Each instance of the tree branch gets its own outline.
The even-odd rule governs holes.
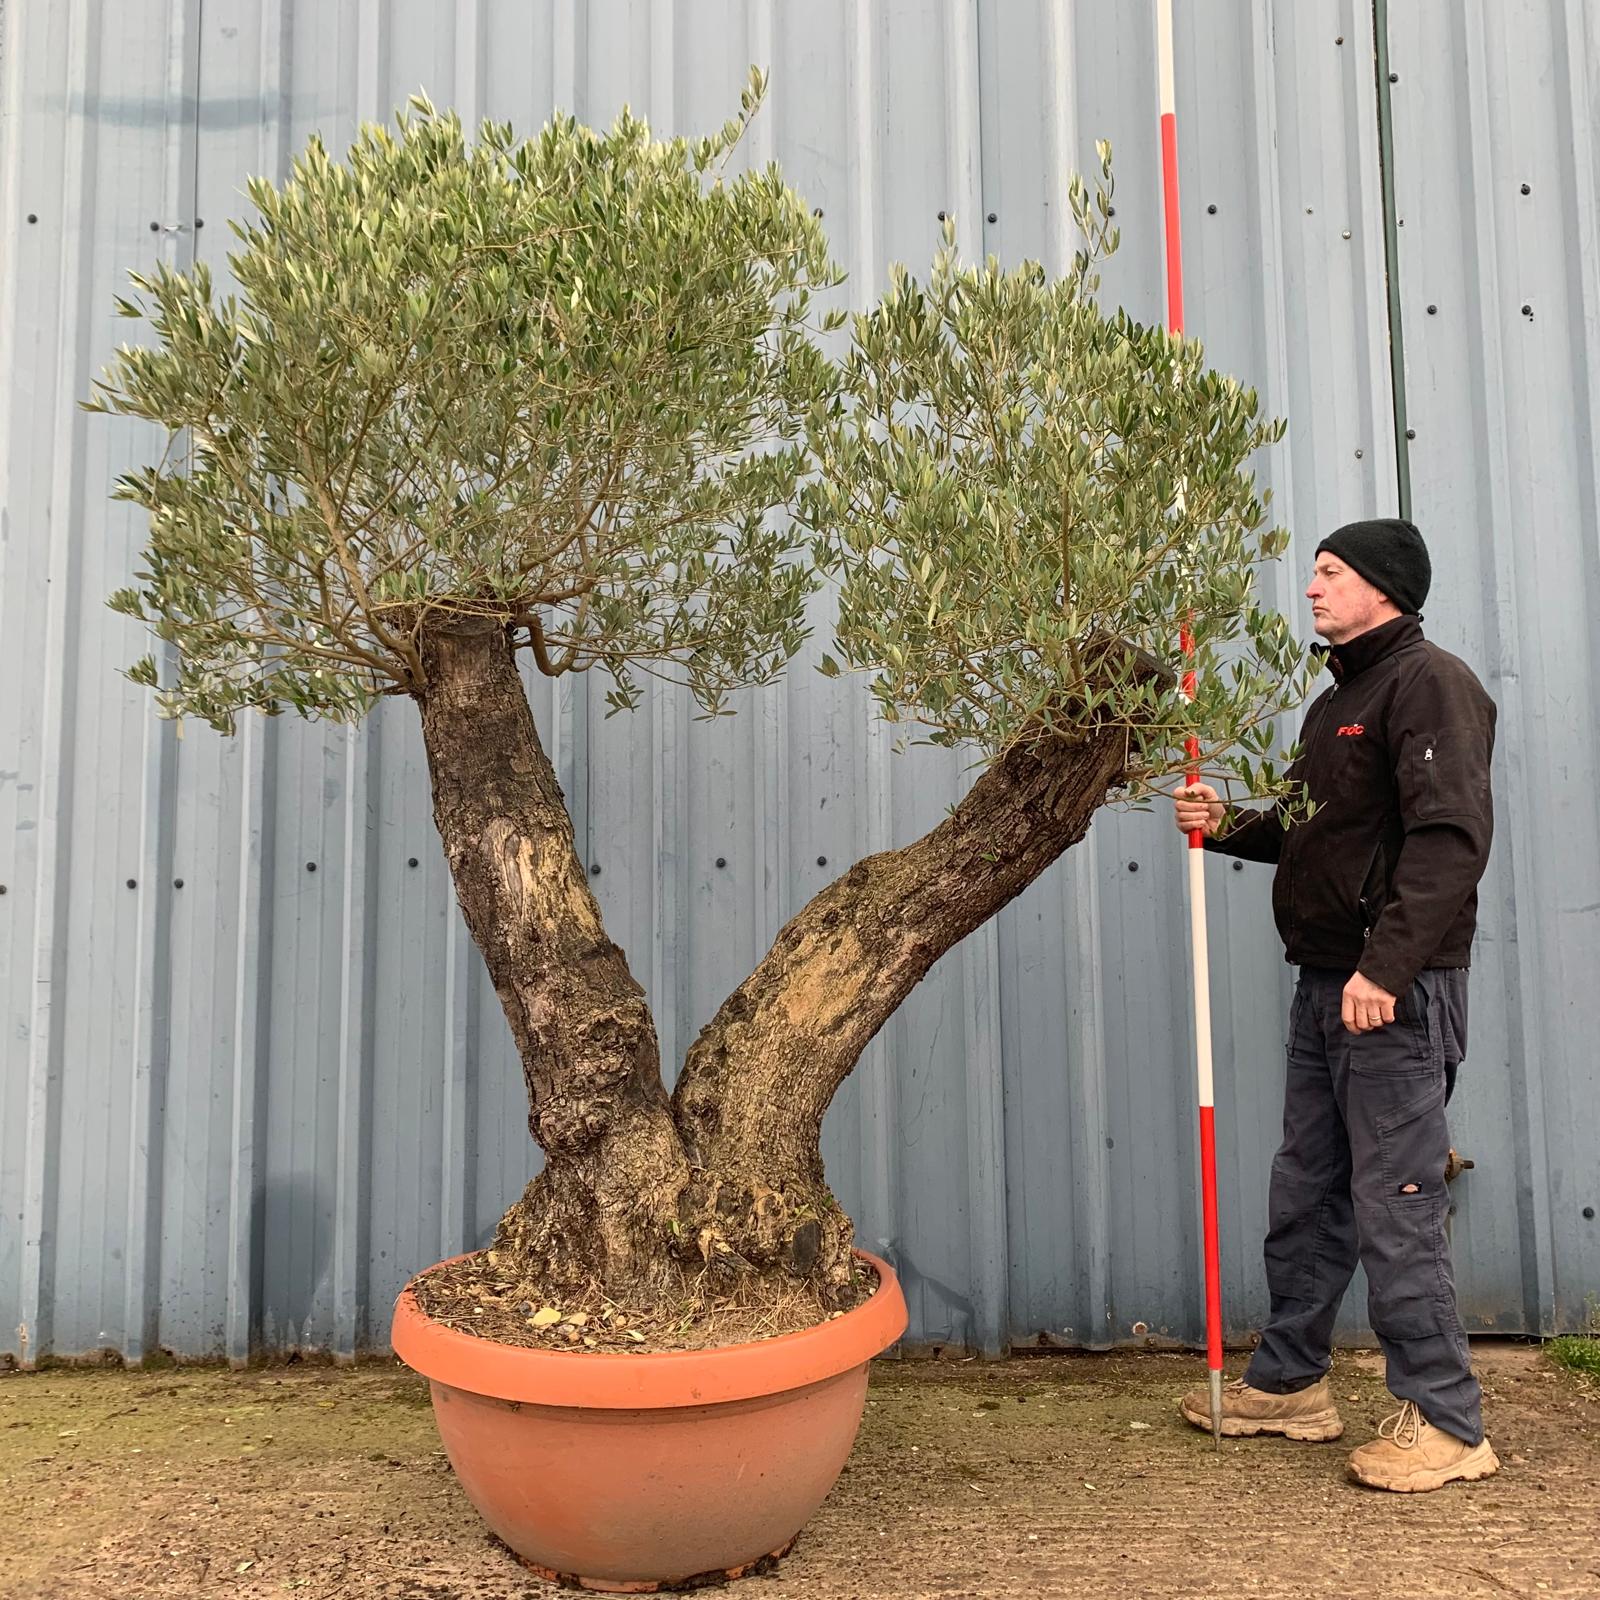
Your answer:
[[[817,1158],[817,1139],[827,1106],[868,1043],[937,960],[1027,887],[1078,838],[1121,775],[1125,742],[1120,729],[1100,729],[1076,743],[1052,736],[1014,747],[998,758],[942,823],[913,845],[865,859],[819,894],[782,930],[768,955],[722,1007],[691,1048],[674,1096],[674,1115],[693,1160],[717,1172],[806,1172]]]

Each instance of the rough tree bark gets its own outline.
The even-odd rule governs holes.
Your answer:
[[[691,1048],[674,1094],[674,1114],[696,1169],[695,1202],[719,1214],[728,1244],[744,1261],[810,1275],[829,1300],[848,1282],[852,1227],[825,1184],[819,1146],[823,1114],[871,1039],[938,959],[1017,896],[1086,832],[1094,813],[1123,774],[1125,737],[1112,729],[1072,742],[1054,737],[1011,750],[988,770],[938,827],[908,847],[866,858],[815,897],[782,931],[768,955],[728,999]]]
[[[438,826],[467,925],[484,958],[522,1059],[533,1134],[546,1153],[546,1166],[503,1220],[495,1243],[551,1288],[602,1285],[613,1298],[652,1301],[678,1283],[685,1259],[705,1258],[723,1271],[806,1279],[827,1308],[847,1299],[852,1226],[826,1187],[818,1143],[824,1112],[866,1046],[937,959],[1013,899],[1080,837],[1123,772],[1124,736],[1113,730],[1015,748],[989,768],[940,826],[909,846],[865,859],[814,898],[782,931],[772,949],[696,1039],[670,1102],[661,1079],[657,1038],[643,992],[606,930],[577,854],[563,795],[538,738],[504,623],[456,618],[423,631],[426,686],[418,695]]]
[[[670,1279],[669,1232],[690,1174],[660,1073],[657,1037],[642,989],[608,936],[575,849],[572,825],[555,773],[539,741],[504,622],[460,618],[425,629],[422,644],[427,686],[418,697],[438,827],[468,928],[482,953],[521,1057],[530,1107],[530,1129],[546,1154],[546,1166],[502,1222],[498,1245],[530,1260],[553,1285],[600,1283],[619,1296],[647,1297]]]

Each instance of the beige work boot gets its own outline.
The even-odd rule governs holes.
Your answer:
[[[1406,1400],[1398,1411],[1379,1424],[1379,1437],[1353,1451],[1347,1464],[1350,1475],[1364,1485],[1394,1492],[1423,1492],[1436,1490],[1453,1481],[1471,1481],[1485,1478],[1498,1470],[1499,1462],[1487,1439],[1474,1446],[1430,1424],[1414,1403]]]
[[[1231,1437],[1275,1434],[1298,1440],[1317,1442],[1337,1440],[1344,1430],[1326,1376],[1309,1387],[1291,1394],[1274,1394],[1254,1388],[1240,1378],[1223,1387],[1221,1434]],[[1209,1390],[1201,1387],[1185,1395],[1179,1407],[1184,1418],[1197,1427],[1211,1430]]]

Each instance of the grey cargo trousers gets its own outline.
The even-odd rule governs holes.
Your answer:
[[[1444,1175],[1449,1149],[1445,1109],[1466,1044],[1468,974],[1463,968],[1424,972],[1397,1004],[1395,1022],[1368,1034],[1349,1034],[1341,1021],[1342,992],[1349,973],[1303,968],[1290,1013],[1283,1143],[1272,1164],[1265,1260],[1271,1314],[1244,1377],[1264,1392],[1291,1393],[1316,1381],[1329,1370],[1335,1317],[1359,1258],[1369,1282],[1369,1319],[1386,1356],[1388,1388],[1397,1398],[1414,1401],[1428,1422],[1471,1444],[1482,1440],[1481,1398],[1458,1313],[1445,1224],[1449,1201]]]

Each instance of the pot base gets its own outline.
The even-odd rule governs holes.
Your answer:
[[[781,1560],[791,1552],[798,1539],[797,1533],[778,1549],[753,1561],[729,1568],[719,1569],[669,1580],[649,1581],[615,1580],[558,1572],[510,1551],[520,1564],[542,1579],[560,1587],[603,1593],[647,1593],[690,1590],[703,1587],[712,1587],[747,1576],[761,1576],[773,1570]]]

